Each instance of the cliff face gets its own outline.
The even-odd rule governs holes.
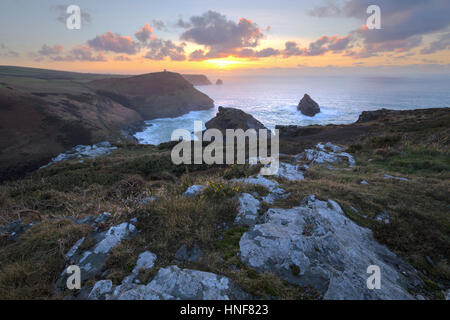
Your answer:
[[[192,84],[196,86],[212,85],[211,81],[204,75],[190,74],[183,74],[182,76],[188,81]]]
[[[204,110],[214,107],[214,102],[208,96],[195,89],[191,83],[190,83],[179,74],[168,72],[160,72],[125,78],[117,78],[94,80],[87,85],[98,94],[109,98],[123,105],[136,111],[146,120],[163,117],[174,117],[182,115],[190,111],[199,110]]]
[[[128,139],[129,135],[123,129],[142,125],[144,120],[153,118],[178,116],[193,110],[203,110],[213,106],[213,101],[207,96],[197,90],[179,74],[166,72],[130,77],[99,79],[102,75],[94,75],[49,71],[37,69],[0,67],[0,138],[0,180],[18,177],[45,164],[53,157],[79,144],[92,144],[102,141],[114,141]]]
[[[109,140],[114,141],[122,137],[121,132],[122,128],[139,123],[143,120],[138,113],[104,97],[86,94],[75,95],[55,94],[33,94],[6,88],[0,88],[0,106],[1,110],[0,125],[0,180],[18,176],[27,171],[35,169],[46,163],[54,156],[76,145],[83,144],[91,144],[101,141]]]

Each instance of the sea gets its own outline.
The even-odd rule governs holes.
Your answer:
[[[414,76],[328,76],[288,77],[284,78],[276,77],[261,77],[253,78],[247,77],[225,80],[223,85],[198,86],[196,88],[214,100],[215,108],[204,111],[193,111],[176,118],[161,118],[148,121],[144,130],[135,134],[140,143],[156,145],[160,143],[170,141],[172,132],[176,129],[186,129],[193,133],[195,120],[205,122],[214,117],[219,106],[238,108],[252,115],[269,129],[273,129],[277,125],[294,125],[305,126],[313,124],[325,125],[330,124],[348,124],[356,121],[362,111],[376,110],[383,108],[398,110],[450,107],[450,76]],[[309,94],[320,106],[321,112],[312,117],[302,115],[297,109],[297,105],[305,93]]]

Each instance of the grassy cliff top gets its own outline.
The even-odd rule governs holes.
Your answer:
[[[60,273],[65,261],[59,253],[62,244],[64,253],[80,237],[91,232],[87,226],[73,224],[67,218],[80,218],[104,212],[112,212],[113,219],[101,229],[138,216],[140,234],[135,238],[124,242],[113,250],[107,264],[108,278],[117,283],[132,270],[138,254],[148,249],[158,255],[157,265],[147,273],[141,275],[143,282],[160,268],[173,263],[173,258],[181,243],[198,244],[205,254],[202,260],[180,266],[226,275],[236,281],[244,290],[260,298],[298,299],[319,297],[313,292],[286,283],[272,273],[260,274],[242,264],[236,255],[239,249],[239,240],[246,228],[232,226],[237,205],[235,196],[242,192],[265,192],[249,185],[233,185],[230,179],[255,173],[254,169],[244,166],[173,165],[170,158],[171,144],[152,146],[123,144],[110,155],[88,160],[62,162],[30,174],[27,178],[0,185],[0,225],[19,219],[37,223],[16,242],[2,242],[0,249],[0,298],[61,298],[51,295],[52,284]],[[449,249],[450,233],[449,199],[450,183],[449,109],[398,112],[397,116],[381,117],[364,124],[365,129],[347,143],[343,139],[338,143],[355,156],[357,167],[331,170],[320,166],[312,166],[301,182],[276,179],[291,196],[273,203],[270,207],[287,208],[298,205],[303,197],[314,193],[318,199],[333,199],[341,205],[346,215],[357,223],[372,230],[376,239],[412,264],[420,273],[425,283],[429,298],[442,298],[441,289],[450,285]],[[186,198],[181,195],[192,184],[204,184],[208,188],[200,198]],[[389,212],[391,222],[386,225],[373,218],[382,211]],[[141,206],[140,201],[155,194],[160,200],[154,204]],[[408,181],[385,179],[384,174],[407,178]],[[231,227],[226,231],[217,227],[224,224]],[[301,146],[296,145],[296,152],[301,152]],[[368,181],[367,185],[361,186],[361,180]],[[325,130],[332,130],[334,126],[327,126]],[[292,137],[282,143],[288,143]]]

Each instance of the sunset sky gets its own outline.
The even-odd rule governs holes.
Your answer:
[[[226,74],[263,74],[280,73],[293,74],[318,70],[341,70],[346,71],[383,69],[391,71],[412,69],[433,72],[448,72],[450,61],[450,0],[334,0],[314,1],[286,0],[271,1],[213,0],[174,0],[156,1],[142,0],[126,1],[114,0],[104,1],[76,0],[72,2],[13,0],[1,0],[0,5],[0,65],[14,65],[87,72],[118,73],[134,74],[157,71],[164,69],[183,73]],[[66,9],[69,4],[77,4],[82,10],[82,30],[67,30],[66,25]],[[378,5],[381,9],[381,30],[370,30],[365,27],[369,15],[366,11],[369,5]]]

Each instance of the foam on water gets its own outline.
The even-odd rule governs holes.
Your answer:
[[[141,132],[136,133],[135,136],[141,144],[151,144],[156,145],[160,143],[170,141],[171,139],[172,132],[177,129],[185,129],[192,133],[194,131],[194,121],[202,121],[203,129],[205,129],[204,123],[216,115],[217,110],[215,107],[214,109],[202,111],[192,111],[182,116],[174,118],[162,118],[146,121],[147,127]],[[196,137],[192,134],[191,136],[195,141]]]

